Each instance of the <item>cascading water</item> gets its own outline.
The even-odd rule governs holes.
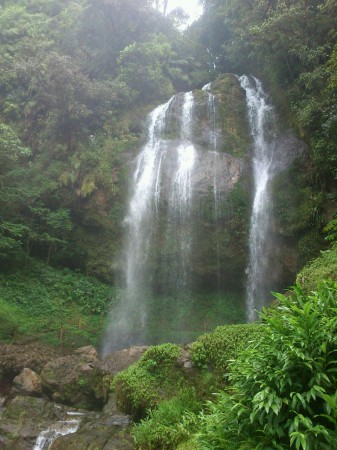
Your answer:
[[[170,261],[174,268],[171,271],[171,285],[175,287],[176,292],[183,290],[186,291],[188,287],[188,262],[192,244],[190,215],[192,203],[192,172],[196,157],[196,151],[192,141],[192,131],[193,109],[194,100],[192,92],[188,92],[184,96],[183,100],[181,130],[180,129],[181,142],[177,148],[177,168],[172,180],[168,203],[168,228],[167,235],[170,241],[176,240],[178,248],[175,254],[175,261]]]
[[[217,152],[217,140],[216,119],[216,113],[215,98],[214,94],[210,91],[211,87],[211,83],[205,85],[202,89],[203,91],[207,92],[208,99],[207,103],[209,120],[210,124],[210,140],[211,146],[215,152],[216,150]]]
[[[191,234],[189,228],[189,216],[192,198],[191,175],[196,155],[196,151],[191,141],[192,131],[193,95],[191,91],[184,95],[181,107],[181,123],[178,142],[174,147],[169,149],[169,142],[165,137],[166,130],[170,108],[174,102],[179,104],[179,98],[173,97],[165,104],[160,106],[153,111],[149,117],[148,140],[142,151],[137,158],[133,181],[133,191],[130,202],[129,212],[125,222],[129,229],[128,243],[126,247],[126,294],[118,309],[114,309],[110,327],[107,331],[103,353],[135,343],[147,343],[146,334],[148,327],[148,302],[151,295],[151,283],[153,276],[153,270],[151,270],[152,242],[157,239],[161,211],[160,206],[162,199],[163,178],[162,171],[164,162],[169,166],[174,166],[165,200],[167,204],[166,241],[172,240],[172,245],[174,249],[163,264],[170,264],[170,275],[167,284],[174,286],[176,290],[182,289],[186,290],[188,274],[187,265],[191,242]],[[171,157],[167,159],[167,154],[170,149]],[[176,155],[172,162],[172,153]]]
[[[202,92],[178,94],[152,112],[149,117],[147,142],[136,159],[128,213],[124,224],[128,232],[124,255],[125,267],[124,290],[118,303],[113,307],[102,350],[103,354],[132,345],[153,344],[169,341],[182,342],[193,332],[183,336],[193,320],[196,334],[204,327],[204,317],[194,302],[201,288],[212,295],[218,291],[220,300],[234,289],[241,295],[239,280],[244,278],[246,233],[244,219],[249,207],[243,176],[247,171],[246,159],[242,156],[242,142],[249,142],[245,136],[238,140],[232,125],[234,116],[239,122],[246,100],[239,97],[240,107],[232,111],[225,108],[229,121],[223,114],[224,109],[217,111],[218,97],[213,94],[219,88],[206,85]],[[258,80],[243,76],[238,80],[245,91],[254,150],[253,171],[255,186],[254,203],[250,222],[248,278],[246,310],[248,321],[256,319],[254,311],[265,304],[270,286],[266,281],[270,264],[271,247],[269,237],[271,213],[268,183],[277,165],[273,160],[274,144],[274,115]],[[237,317],[242,320],[241,311],[227,313],[232,308],[242,307],[241,296],[229,298],[230,303],[218,305],[217,315],[213,323],[220,324],[222,310],[227,310],[222,317]],[[208,315],[209,302],[214,301],[208,298],[206,310]],[[231,82],[234,89],[233,76]]]
[[[59,437],[74,433],[78,430],[80,424],[80,420],[75,419],[71,420],[60,421],[51,426],[46,430],[41,432],[37,439],[36,443],[33,450],[48,450],[53,442]]]
[[[272,107],[268,102],[260,81],[253,77],[242,76],[238,79],[246,93],[249,123],[253,140],[253,163],[254,195],[250,225],[249,242],[249,259],[247,271],[248,276],[247,285],[246,313],[248,322],[257,319],[255,310],[259,310],[267,303],[268,292],[267,283],[269,267],[269,231],[271,216],[271,210],[269,186],[269,182],[273,174],[273,161],[275,142],[275,120]]]
[[[156,214],[159,205],[161,184],[160,178],[162,162],[166,149],[165,142],[160,137],[165,127],[165,121],[166,115],[173,98],[171,98],[167,103],[159,106],[149,115],[148,139],[146,144],[136,160],[136,167],[133,178],[133,193],[130,202],[128,215],[125,220],[125,224],[129,227],[129,232],[125,254],[126,264],[126,285],[127,291],[117,308],[113,310],[112,315],[103,346],[103,354],[114,349],[129,345],[134,342],[143,340],[143,335],[146,325],[146,304],[144,300],[144,283],[147,276],[147,261]]]
[[[220,278],[220,257],[219,234],[219,230],[217,224],[219,217],[219,206],[220,198],[217,180],[218,177],[217,168],[219,164],[219,154],[217,150],[218,138],[217,133],[216,120],[216,116],[215,95],[210,91],[211,87],[211,83],[207,83],[202,89],[203,91],[207,92],[207,102],[208,116],[210,125],[209,138],[210,144],[212,151],[213,156],[212,160],[213,184],[214,212],[214,220],[216,228],[215,234],[216,248],[217,272],[217,283],[219,288]]]
[[[191,272],[191,259],[199,243],[195,241],[196,218],[200,212],[195,210],[200,203],[200,196],[206,197],[213,191],[213,228],[218,232],[218,207],[221,189],[228,189],[226,184],[221,179],[220,164],[224,165],[224,156],[220,157],[217,148],[219,130],[216,127],[216,117],[215,96],[208,90],[204,89],[202,96],[202,108],[198,110],[199,118],[195,117],[196,101],[193,93],[178,94],[152,112],[149,117],[148,136],[147,142],[136,159],[128,213],[125,222],[128,232],[125,256],[125,280],[126,290],[118,306],[113,308],[109,325],[104,341],[102,351],[103,355],[113,350],[135,344],[156,343],[154,324],[160,332],[166,327],[168,331],[173,328],[174,337],[170,338],[177,341],[177,331],[183,333],[184,321],[189,315],[187,311],[193,308],[191,294],[192,278],[196,276]],[[220,279],[218,235],[209,250],[213,261],[213,285]],[[202,120],[203,126],[202,131],[205,142],[202,147],[195,143],[200,129],[196,129],[196,122]],[[160,306],[162,301],[166,301],[165,309]],[[151,319],[156,316],[156,325]],[[235,171],[233,180],[237,176]]]

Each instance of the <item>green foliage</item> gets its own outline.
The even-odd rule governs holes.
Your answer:
[[[31,150],[23,145],[21,141],[16,134],[12,128],[8,125],[1,123],[0,126],[0,155],[2,163],[1,168],[1,172],[8,168],[11,162],[17,161],[20,156],[28,156],[31,154]]]
[[[320,217],[316,217],[322,209],[323,201],[323,196],[315,193],[312,188],[307,185],[306,174],[301,172],[301,163],[295,163],[285,172],[283,172],[273,180],[273,189],[274,211],[278,219],[281,233],[285,236],[295,236],[299,233],[303,233],[305,230],[319,222]]]
[[[48,263],[66,265],[111,280],[111,261],[120,243],[120,223],[125,211],[118,205],[123,205],[128,181],[125,176],[126,154],[134,150],[141,137],[145,116],[151,106],[174,93],[172,83],[192,83],[193,71],[201,70],[198,58],[188,58],[194,50],[192,43],[185,41],[170,19],[157,11],[150,0],[83,1],[71,0],[23,0],[19,2],[2,2],[0,12],[0,203],[1,210],[0,261],[1,266],[24,264],[25,255],[44,258]],[[179,64],[185,59],[186,65]]]
[[[185,441],[181,443],[177,446],[176,450],[202,450],[202,449],[196,438],[192,438],[187,441]]]
[[[133,426],[132,434],[136,444],[136,448],[147,449],[168,449],[177,448],[178,445],[190,437],[192,433],[197,431],[196,425],[197,421],[195,415],[200,412],[202,405],[194,389],[182,389],[179,395],[167,400],[162,401],[157,408],[150,410],[147,418],[138,423]]]
[[[156,99],[164,99],[169,97],[173,92],[173,88],[169,81],[165,76],[171,58],[174,54],[169,41],[164,35],[154,35],[151,41],[140,43],[135,42],[125,48],[120,54],[118,61],[120,68],[120,72],[119,79],[129,87],[133,99],[142,102],[145,100],[150,103]]]
[[[33,336],[53,344],[62,344],[71,346],[89,343],[98,345],[104,325],[104,318],[112,302],[118,296],[118,291],[92,278],[73,272],[68,269],[56,270],[30,259],[29,268],[20,272],[1,274],[0,279],[1,318],[0,339],[7,339],[18,337]]]
[[[337,240],[337,219],[335,218],[331,220],[330,220],[326,226],[325,226],[323,231],[327,234],[326,239],[327,241],[334,242]]]
[[[114,380],[114,384],[117,394],[118,401],[123,410],[130,413],[137,418],[144,416],[146,410],[155,407],[161,401],[166,398],[170,398],[174,396],[184,382],[184,378],[182,373],[176,365],[176,362],[181,352],[181,348],[173,344],[164,344],[159,346],[151,347],[146,351],[139,361],[117,375]]]
[[[331,248],[320,253],[319,257],[318,257],[310,262],[298,273],[297,277],[297,281],[302,285],[306,292],[308,292],[316,290],[321,281],[331,279],[337,282],[337,245],[333,244]]]
[[[315,187],[319,189],[328,189],[336,175],[336,61],[336,50],[337,36],[335,30],[336,2],[328,0],[312,1],[297,0],[293,2],[278,0],[271,2],[257,0],[252,2],[212,0],[204,0],[205,13],[196,25],[193,32],[200,43],[207,47],[214,66],[220,73],[225,71],[254,73],[266,80],[278,101],[283,113],[291,123],[300,128],[303,136],[309,141],[315,179]]]
[[[194,340],[203,332],[207,330],[213,330],[216,326],[227,323],[235,323],[244,321],[244,311],[241,297],[227,293],[200,293],[180,298],[180,302],[171,297],[160,297],[154,296],[151,300],[147,300],[149,315],[153,318],[150,322],[148,328],[148,336],[156,343],[170,342],[171,341],[185,344]]]
[[[193,363],[198,368],[214,371],[223,376],[227,371],[232,360],[236,359],[240,352],[250,344],[258,342],[263,329],[263,325],[251,324],[244,324],[240,325],[228,325],[217,327],[214,332],[205,334],[199,337],[197,341],[192,344],[190,349]]]
[[[209,414],[201,416],[202,424],[201,441],[204,449],[259,448],[290,448],[307,450],[335,448],[337,434],[336,411],[337,333],[336,307],[337,287],[335,283],[329,282],[322,285],[316,292],[306,295],[299,285],[295,286],[291,295],[275,294],[280,304],[271,310],[263,312],[262,317],[265,323],[261,339],[257,344],[242,352],[231,366],[230,381],[232,385],[231,392],[218,394],[218,402],[210,405]]]

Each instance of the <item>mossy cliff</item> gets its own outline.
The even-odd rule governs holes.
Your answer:
[[[194,103],[192,128],[193,144],[197,151],[197,162],[192,176],[193,206],[191,213],[191,231],[194,244],[189,263],[190,280],[196,291],[205,288],[209,291],[217,288],[239,292],[245,284],[247,261],[249,223],[252,203],[251,153],[252,145],[248,121],[245,93],[235,75],[225,74],[216,79],[206,90],[193,90]],[[125,234],[122,224],[128,209],[129,182],[134,167],[132,163],[146,137],[146,115],[149,109],[143,107],[123,115],[118,126],[119,137],[114,139],[108,129],[92,137],[90,141],[73,154],[68,164],[59,168],[58,178],[59,188],[57,203],[70,211],[72,225],[62,239],[67,239],[67,245],[60,245],[49,254],[51,263],[80,269],[87,274],[109,282],[116,282],[123,271],[123,259],[122,252]],[[160,260],[170,261],[175,250],[175,242],[164,242],[165,224],[163,217],[167,209],[168,187],[173,173],[168,170],[162,177],[162,201],[158,235],[156,240],[159,251],[153,251],[151,264],[152,274],[156,273],[154,291],[162,292],[169,268],[160,268]],[[275,254],[278,261],[282,261],[277,286],[283,287],[293,280],[298,266],[297,252],[292,249],[299,238],[298,234],[289,239],[284,233],[282,215],[274,222],[272,233],[277,243]],[[165,140],[167,147],[167,158],[171,158],[177,145],[183,94],[177,94],[172,102],[167,119]],[[276,215],[280,213],[283,192],[289,192],[289,185],[282,182],[283,168],[275,183]],[[42,247],[34,245],[31,252],[33,256],[42,256],[44,251]],[[292,148],[297,156],[296,146],[302,145],[292,136]],[[296,222],[298,203],[296,203],[292,220]],[[210,110],[210,94],[213,102],[214,116]],[[285,141],[289,142],[289,136],[284,133]],[[172,171],[175,163],[172,158],[171,166]],[[300,227],[297,223],[292,227]]]

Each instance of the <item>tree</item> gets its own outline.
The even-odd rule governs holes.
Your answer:
[[[73,151],[77,143],[84,140],[98,128],[102,126],[104,122],[112,113],[115,94],[107,82],[92,81],[86,76],[82,74],[79,68],[70,57],[60,55],[55,52],[40,52],[36,56],[22,61],[16,65],[19,78],[26,84],[27,96],[24,108],[25,124],[27,129],[33,130],[33,135],[39,136],[42,141],[47,140],[66,144],[68,151]],[[35,142],[38,148],[39,143]]]
[[[154,35],[151,40],[143,43],[135,42],[127,47],[122,51],[118,60],[120,68],[119,80],[125,83],[131,91],[134,101],[150,103],[159,98],[163,100],[173,94],[173,89],[172,85],[166,76],[168,73],[171,59],[174,55],[171,44],[162,33],[161,35]]]

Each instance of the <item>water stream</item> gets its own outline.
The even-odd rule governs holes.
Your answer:
[[[269,296],[268,287],[268,273],[270,269],[269,260],[270,252],[269,247],[270,239],[269,232],[272,213],[269,182],[273,174],[273,161],[275,142],[275,119],[272,106],[269,102],[260,81],[254,77],[242,76],[239,79],[242,87],[246,92],[248,115],[253,143],[253,156],[252,163],[254,186],[254,191],[252,211],[250,223],[249,244],[249,258],[247,272],[247,289],[246,310],[247,320],[252,321],[256,319],[256,311],[266,305]]]
[[[47,429],[41,432],[37,439],[36,443],[33,450],[48,450],[53,442],[59,437],[74,433],[77,431],[80,425],[80,419],[72,419],[70,420],[58,421],[52,425]]]
[[[183,291],[186,293],[189,283],[188,263],[192,245],[192,235],[191,210],[193,197],[192,182],[192,175],[196,157],[196,150],[192,142],[192,129],[194,98],[192,92],[188,92],[183,96],[182,115],[179,143],[176,150],[177,154],[177,166],[172,178],[168,202],[168,211],[167,220],[168,224],[167,233],[167,237],[170,242],[174,242],[177,247],[175,252],[170,259],[170,264],[174,267],[171,271],[170,283],[175,293]]]
[[[218,223],[219,215],[220,194],[218,186],[218,170],[219,162],[218,141],[218,137],[216,116],[216,112],[215,95],[210,91],[211,87],[211,83],[208,83],[201,89],[207,93],[208,98],[207,102],[208,116],[210,127],[209,136],[210,146],[212,150],[212,166],[211,170],[213,174],[213,188],[214,210],[215,236],[216,255],[217,267],[217,284],[219,289],[220,281],[220,247],[219,242],[220,240]]]

